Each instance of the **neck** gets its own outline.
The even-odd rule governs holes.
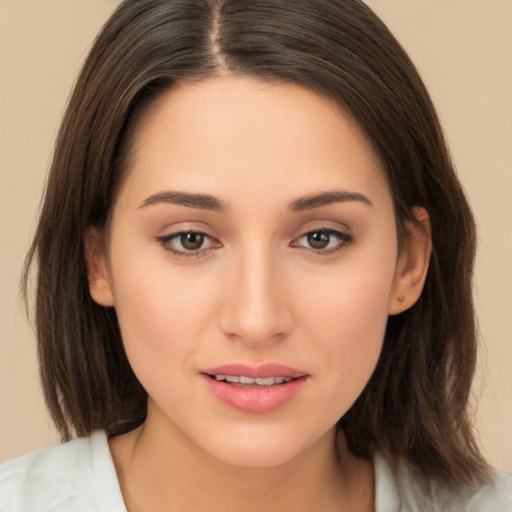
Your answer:
[[[373,469],[370,463],[355,458],[347,449],[344,435],[331,430],[310,447],[292,460],[273,467],[239,467],[224,462],[202,451],[174,427],[153,422],[149,419],[144,425],[129,433],[111,440],[110,444],[128,512],[153,512],[181,510],[201,510],[231,512],[242,510],[249,512],[293,510],[297,512],[359,510],[373,510],[373,485]]]

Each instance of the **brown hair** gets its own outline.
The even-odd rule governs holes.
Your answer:
[[[394,200],[399,237],[406,236],[405,224],[414,220],[410,209],[417,204],[428,210],[432,224],[433,253],[425,286],[419,301],[402,315],[390,317],[378,366],[361,396],[339,422],[355,455],[369,457],[377,448],[392,458],[403,455],[432,477],[448,477],[458,484],[484,478],[486,466],[476,446],[468,413],[468,400],[477,353],[471,282],[475,245],[474,221],[461,187],[456,177],[435,111],[415,67],[385,25],[360,0],[294,0],[292,9],[284,0],[126,0],[118,7],[97,38],[75,86],[60,129],[36,234],[26,262],[24,285],[26,291],[30,267],[36,258],[38,265],[35,313],[41,373],[47,405],[64,439],[102,429],[113,435],[127,431],[144,422],[147,396],[128,365],[114,309],[98,306],[89,295],[82,239],[88,226],[104,227],[123,176],[132,133],[138,117],[154,99],[173,84],[228,73],[300,85],[332,99],[354,118],[372,143],[385,168]]]

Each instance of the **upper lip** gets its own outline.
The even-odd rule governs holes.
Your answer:
[[[281,377],[294,378],[292,379],[303,377],[308,375],[307,372],[284,365],[274,363],[270,363],[254,366],[241,363],[229,364],[208,368],[201,370],[201,373],[209,375],[220,375],[243,376],[256,379],[257,378]]]

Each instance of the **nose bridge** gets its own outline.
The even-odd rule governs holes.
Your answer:
[[[272,251],[266,250],[263,244],[248,243],[244,245],[231,263],[229,289],[229,299],[224,316],[223,330],[229,335],[238,337],[247,344],[252,345],[264,344],[283,336],[289,329],[289,313],[286,295],[283,290],[277,257]]]

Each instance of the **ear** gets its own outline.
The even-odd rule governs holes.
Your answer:
[[[84,253],[86,264],[90,295],[97,304],[107,307],[114,306],[114,299],[107,265],[106,252],[103,237],[101,231],[97,228],[93,227],[89,227],[84,236]]]
[[[427,211],[421,207],[412,207],[412,212],[416,220],[408,223],[406,237],[398,259],[397,266],[390,298],[388,311],[391,316],[401,313],[411,307],[421,295],[427,274],[432,249],[430,217]]]

